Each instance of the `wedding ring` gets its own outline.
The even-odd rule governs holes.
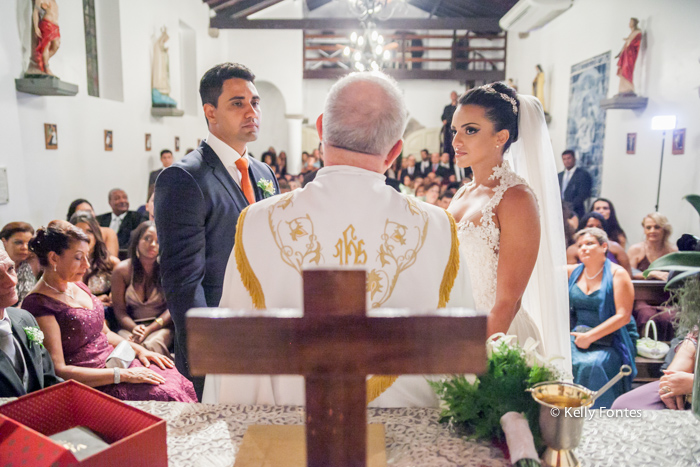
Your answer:
[[[666,386],[665,385],[662,389],[664,393],[668,393],[672,391],[671,390],[670,387]]]

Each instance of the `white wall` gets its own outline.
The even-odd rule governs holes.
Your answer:
[[[623,45],[622,39],[629,34],[629,17],[637,17],[646,36],[635,70],[635,83],[638,94],[649,98],[648,108],[639,114],[629,110],[607,110],[602,187],[602,196],[612,199],[621,223],[633,243],[643,239],[640,223],[644,215],[652,211],[655,206],[662,134],[649,128],[654,115],[675,114],[678,118],[678,128],[686,128],[686,142],[685,155],[671,155],[670,139],[667,135],[659,212],[668,216],[674,228],[674,239],[684,231],[700,235],[700,221],[692,208],[680,198],[687,194],[700,192],[700,100],[698,94],[700,83],[700,41],[697,30],[697,20],[700,16],[700,2],[693,0],[670,0],[663,2],[652,0],[577,0],[572,8],[542,29],[531,33],[528,38],[520,39],[517,34],[509,34],[507,57],[507,76],[516,80],[521,92],[529,93],[536,63],[542,64],[546,77],[545,93],[552,122],[549,126],[555,153],[560,154],[566,147],[566,129],[571,65],[608,51],[615,57]],[[626,155],[626,133],[638,133],[636,155]],[[618,92],[619,79],[616,75],[616,59],[611,64],[610,96]]]
[[[64,218],[69,203],[80,196],[89,199],[98,213],[108,211],[107,193],[110,188],[120,186],[128,192],[133,210],[145,202],[148,172],[160,166],[158,155],[161,148],[174,149],[174,136],[181,138],[181,150],[175,157],[182,157],[186,148],[195,147],[198,138],[204,138],[208,132],[199,103],[195,115],[173,118],[155,118],[150,115],[152,44],[161,27],[166,26],[169,32],[170,70],[173,97],[180,103],[187,92],[199,102],[197,87],[182,89],[178,30],[181,22],[196,32],[197,79],[210,67],[227,59],[228,43],[224,33],[218,40],[208,37],[209,8],[199,0],[151,0],[147,3],[128,0],[109,0],[119,6],[121,41],[121,57],[112,57],[122,62],[123,100],[118,101],[87,96],[84,32],[81,2],[60,2],[61,47],[51,62],[51,67],[60,78],[80,86],[76,97],[37,96],[15,92],[14,79],[21,77],[23,69],[23,47],[19,37],[25,33],[28,20],[20,2],[0,2],[0,136],[4,149],[0,157],[0,165],[8,168],[10,204],[0,206],[0,225],[16,220],[25,220],[37,226],[56,218]],[[44,148],[43,123],[58,124],[59,149],[50,151]],[[105,128],[114,131],[114,148],[112,152],[104,152],[103,135]],[[152,133],[152,152],[145,152],[144,133]],[[100,68],[110,58],[99,56]]]

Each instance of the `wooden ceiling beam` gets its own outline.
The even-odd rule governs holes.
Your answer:
[[[284,0],[235,0],[235,4],[221,9],[217,8],[215,9],[217,16],[236,18],[244,18],[250,15],[258,12],[283,1]]]
[[[210,20],[210,27],[222,29],[291,29],[314,30],[354,30],[361,29],[361,23],[356,19],[349,18],[281,19],[251,20],[243,18],[233,18],[219,14]],[[409,18],[400,18],[390,19],[377,23],[377,30],[467,30],[479,32],[484,31],[500,31],[497,18],[456,18],[433,18],[429,19]]]

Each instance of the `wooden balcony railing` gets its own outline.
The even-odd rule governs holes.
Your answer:
[[[398,79],[447,79],[469,82],[505,80],[506,40],[506,33],[489,34],[459,31],[453,31],[449,33],[418,34],[409,32],[383,32],[385,49],[390,51],[390,58],[382,63],[384,71]],[[348,34],[340,32],[314,32],[304,31],[304,79],[333,79],[353,71],[353,59],[342,54],[346,46],[354,49]]]

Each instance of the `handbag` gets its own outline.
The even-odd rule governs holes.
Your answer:
[[[645,325],[644,337],[639,339],[637,342],[637,353],[644,357],[652,359],[663,359],[669,351],[670,349],[669,345],[658,340],[656,324],[651,318]],[[649,337],[649,332],[650,326],[653,330],[653,339]]]
[[[128,368],[136,356],[135,352],[129,343],[125,341],[121,341],[115,348],[112,353],[108,356],[105,364],[106,368]]]

